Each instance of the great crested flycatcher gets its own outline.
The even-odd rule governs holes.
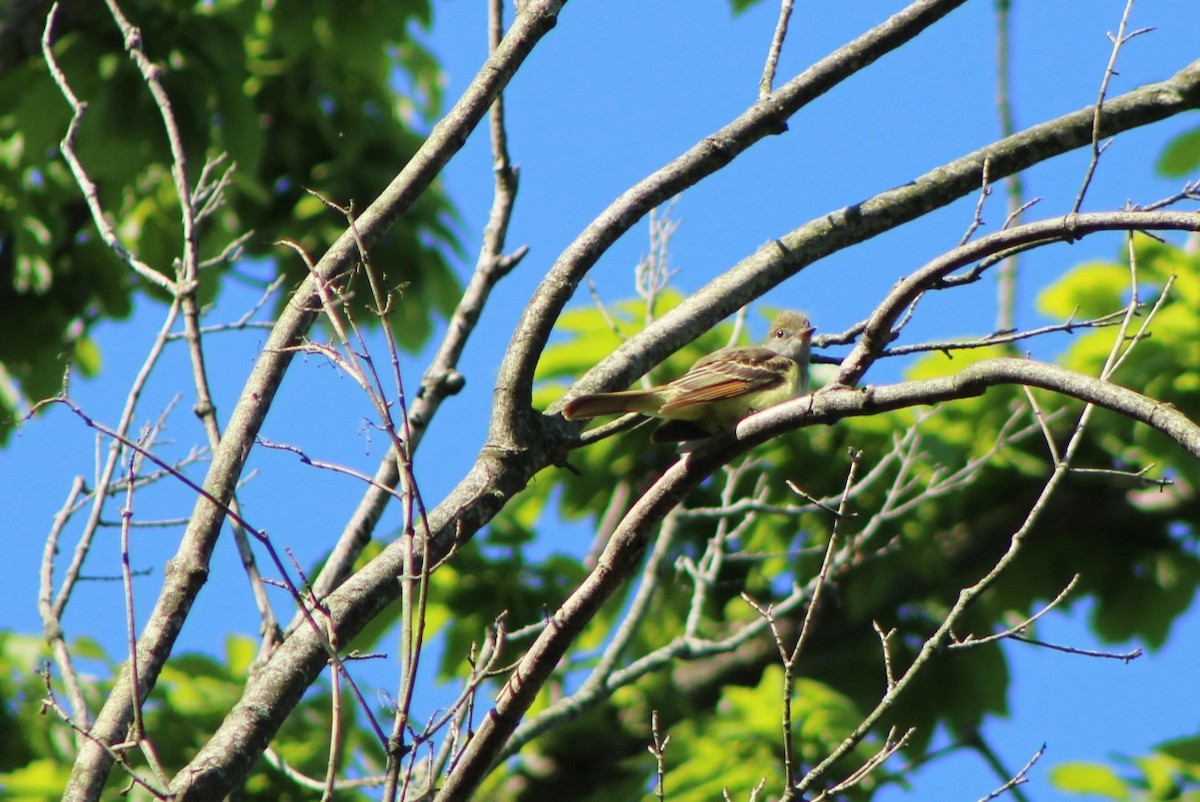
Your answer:
[[[562,412],[568,420],[634,412],[667,419],[652,435],[653,442],[678,442],[703,438],[729,429],[746,416],[807,392],[811,339],[814,329],[806,316],[786,310],[774,319],[764,346],[728,347],[722,348],[700,359],[680,378],[648,389],[583,395],[569,401]]]

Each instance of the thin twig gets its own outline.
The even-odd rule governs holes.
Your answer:
[[[54,659],[65,684],[71,707],[71,717],[85,729],[91,724],[90,712],[64,636],[61,618],[56,612],[53,602],[53,567],[60,537],[78,500],[84,493],[85,483],[83,478],[77,476],[73,481],[66,500],[54,516],[52,527],[46,538],[39,574],[38,607],[45,635],[49,643]]]
[[[983,637],[968,636],[964,638],[955,640],[946,646],[948,650],[971,648],[989,644],[1007,638],[1022,639],[1021,633],[1028,629],[1038,620],[1065,601],[1078,583],[1080,577],[1077,573],[1051,602],[1018,624],[999,633]]]
[[[1028,773],[1043,755],[1047,745],[1043,743],[1026,764],[1011,778],[1001,786],[984,797],[980,798],[977,802],[990,802],[1010,790],[1016,789],[1020,785],[1028,782]]]
[[[653,710],[651,716],[651,727],[652,743],[646,747],[654,757],[656,764],[656,774],[655,797],[659,802],[665,802],[665,776],[666,770],[665,751],[670,741],[670,735],[661,736],[659,726],[659,714],[657,710]]]
[[[1094,110],[1092,129],[1091,156],[1079,191],[1072,206],[1070,214],[1078,213],[1097,169],[1100,157],[1107,146],[1100,144],[1102,109],[1107,93],[1109,82],[1116,73],[1115,67],[1118,56],[1124,44],[1134,37],[1149,32],[1149,28],[1140,29],[1126,34],[1127,25],[1133,6],[1133,0],[1127,0],[1122,15],[1116,36],[1109,34],[1112,45],[1109,60],[1105,68]]]
[[[764,99],[771,93],[782,47],[787,34],[789,20],[793,9],[793,0],[781,0],[780,12],[769,48],[762,76],[759,83],[759,98]]]
[[[990,172],[991,160],[985,158],[982,168],[981,188],[978,194],[971,222],[958,243],[960,247],[971,239],[977,229],[983,225],[982,215],[984,206],[987,199],[991,195]]]
[[[84,196],[94,223],[104,242],[112,250],[144,280],[166,291],[172,295],[176,294],[174,285],[166,276],[140,260],[136,255],[122,244],[116,233],[115,228],[105,213],[100,203],[98,187],[91,179],[75,152],[75,141],[81,124],[87,110],[87,104],[79,100],[72,90],[53,53],[53,29],[59,6],[56,1],[51,7],[46,19],[41,43],[43,56],[52,77],[72,110],[72,117],[65,135],[60,144],[60,150]]]

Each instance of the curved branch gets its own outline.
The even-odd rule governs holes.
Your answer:
[[[936,168],[904,185],[814,219],[762,248],[687,298],[681,305],[624,343],[572,387],[572,394],[628,386],[635,378],[730,313],[783,282],[817,260],[899,226],[979,190],[986,162],[990,181],[1007,176],[1054,157],[1090,144],[1096,115],[1094,107],[1087,107],[1012,135]],[[1167,80],[1135,89],[1104,104],[1100,117],[1101,136],[1107,137],[1200,107],[1200,61],[1195,61]],[[576,244],[561,256],[532,303],[546,315],[562,307],[550,305],[550,296],[562,282],[573,284],[591,264],[572,262]],[[507,360],[501,368],[502,381],[526,376]],[[628,202],[632,190],[617,203]],[[538,341],[538,353],[545,343]]]
[[[891,51],[897,49],[963,3],[965,0],[919,0],[853,41],[836,50],[769,95],[762,97],[731,123],[703,138],[682,155],[631,187],[590,223],[558,258],[536,290],[515,329],[497,379],[491,438],[508,446],[521,444],[518,416],[529,408],[534,370],[556,319],[587,271],[611,245],[650,210],[722,168],[763,138],[786,131],[788,119],[803,107]],[[646,352],[639,363],[643,369],[626,368],[624,376],[627,385],[653,361],[659,361],[753,297],[747,294],[741,301],[721,304],[694,318],[670,314],[652,326],[655,336],[634,338]]]
[[[950,376],[877,387],[869,385],[861,389],[831,386],[809,397],[789,401],[745,419],[730,434],[713,440],[693,453],[698,457],[712,451],[715,457],[726,454],[733,448],[742,453],[742,443],[755,445],[799,426],[834,422],[843,417],[867,415],[909,407],[950,401],[981,395],[990,387],[1006,384],[1016,384],[1050,390],[1118,413],[1145,424],[1165,434],[1194,456],[1200,459],[1200,426],[1174,407],[1122,386],[1048,363],[1010,357],[982,360]]]
[[[846,385],[855,385],[892,340],[893,325],[922,292],[935,288],[952,272],[983,259],[1022,246],[1074,241],[1086,235],[1103,231],[1166,230],[1200,231],[1200,213],[1192,212],[1134,211],[1072,214],[1009,228],[965,244],[934,259],[898,283],[872,313],[856,346],[843,363],[836,382]]]

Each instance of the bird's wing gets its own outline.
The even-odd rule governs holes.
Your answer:
[[[671,392],[669,400],[661,406],[660,413],[667,414],[695,404],[734,398],[770,388],[786,381],[790,370],[795,366],[794,360],[762,347],[750,346],[721,349],[701,359],[685,374],[667,385]]]

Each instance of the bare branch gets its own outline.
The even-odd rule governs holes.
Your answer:
[[[52,527],[46,539],[39,575],[38,607],[45,635],[50,645],[53,656],[65,683],[71,707],[70,717],[86,730],[90,724],[90,713],[64,637],[61,618],[52,602],[53,592],[53,565],[61,534],[69,519],[71,510],[85,490],[83,477],[76,477],[73,481],[66,501],[55,515]]]
[[[75,152],[75,140],[87,108],[87,104],[79,100],[71,89],[65,75],[59,66],[53,53],[53,29],[58,9],[57,1],[51,7],[47,16],[42,38],[42,53],[52,77],[72,109],[72,118],[66,134],[60,144],[60,148],[86,201],[93,220],[104,242],[112,250],[143,279],[175,296],[175,286],[165,275],[143,262],[120,242],[113,225],[106,214],[100,202],[98,189],[79,160]]]
[[[968,636],[962,639],[956,639],[946,646],[950,650],[956,649],[973,648],[995,642],[1005,638],[1018,636],[1030,627],[1039,619],[1065,601],[1078,583],[1080,575],[1076,574],[1057,596],[1036,613],[1015,626],[1009,628],[1003,632],[983,637]]]
[[[1001,137],[1011,137],[1016,131],[1010,87],[1011,41],[1011,0],[999,0],[995,3],[996,15],[996,60],[997,66],[996,103]],[[1017,265],[1017,254],[1013,253],[1004,259],[998,270],[997,276],[996,329],[1002,331],[1015,328]],[[1004,228],[1020,222],[1020,214],[1027,207],[1023,200],[1023,188],[1020,173],[1013,173],[1005,178],[1005,189],[1007,212]]]
[[[977,802],[988,802],[1001,796],[1005,793],[1016,788],[1020,785],[1028,782],[1028,773],[1035,763],[1041,758],[1047,746],[1043,743],[1026,764],[1011,778],[998,788],[979,800]]]
[[[1102,152],[1108,145],[1101,145],[1101,112],[1111,79],[1116,73],[1115,66],[1120,51],[1129,40],[1148,31],[1148,29],[1141,29],[1127,34],[1126,29],[1133,5],[1133,0],[1126,1],[1116,36],[1108,35],[1113,45],[1108,63],[1105,68],[1095,107],[1092,130],[1091,145],[1091,157],[1081,187],[1071,208],[1071,214],[1078,213],[1097,169]]]
[[[652,721],[651,725],[652,743],[647,748],[655,758],[656,764],[656,780],[655,797],[660,802],[665,802],[665,774],[666,770],[665,763],[665,752],[670,740],[670,736],[660,736],[658,711],[652,711]]]
[[[923,292],[937,288],[946,277],[955,270],[1017,245],[1061,241],[1072,241],[1087,234],[1099,231],[1152,229],[1194,231],[1200,230],[1200,215],[1181,212],[1148,212],[1133,211],[1079,214],[1026,224],[997,232],[949,251],[916,271],[897,284],[875,309],[863,329],[862,336],[852,352],[842,363],[837,382],[844,385],[852,385],[858,382],[866,371],[893,338],[894,325],[905,309]]]
[[[781,8],[768,53],[759,85],[759,99],[766,98],[772,90],[776,71],[784,40],[787,34],[789,20],[793,9],[793,0],[781,0]]]

